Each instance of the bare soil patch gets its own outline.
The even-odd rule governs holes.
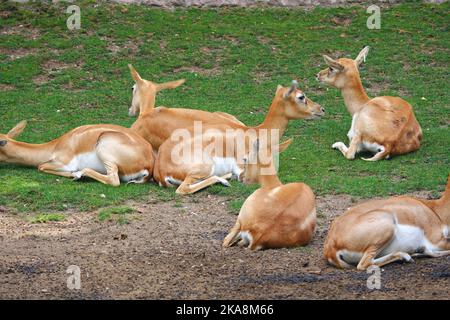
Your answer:
[[[4,84],[0,84],[0,91],[7,91],[14,90],[16,87],[12,85]]]
[[[225,250],[221,248],[222,240],[237,218],[228,211],[226,198],[199,193],[193,197],[182,198],[181,202],[161,202],[151,197],[144,201],[127,203],[139,211],[127,226],[109,222],[98,222],[97,212],[70,213],[65,221],[42,224],[31,224],[5,210],[0,210],[0,232],[2,244],[2,258],[0,262],[0,298],[12,299],[27,298],[40,299],[44,298],[95,299],[119,298],[192,299],[317,299],[321,298],[334,299],[383,299],[387,298],[434,299],[447,298],[450,293],[450,257],[433,259],[418,259],[412,264],[395,264],[385,267],[382,272],[382,289],[370,291],[366,285],[368,274],[354,270],[342,271],[327,265],[322,258],[322,246],[331,221],[360,200],[345,195],[318,197],[318,227],[315,238],[308,247],[254,252],[235,247]],[[81,268],[81,290],[71,290],[67,288],[67,269],[72,264]]]
[[[185,66],[173,69],[173,73],[188,72],[197,74],[208,77],[212,76],[216,76],[220,74],[221,72],[220,67],[216,64],[213,68],[207,69],[201,67],[195,66]]]
[[[62,71],[63,70],[71,68],[81,69],[84,63],[80,61],[72,63],[67,63],[55,60],[47,60],[42,66],[44,73],[34,77],[32,79],[35,84],[40,85],[47,83],[51,80],[52,76]]]
[[[35,40],[39,38],[41,35],[41,33],[39,29],[35,28],[30,25],[25,25],[19,24],[21,25],[7,26],[6,26],[0,29],[0,34],[5,35],[19,35],[31,40]]]
[[[42,66],[46,72],[51,73],[59,72],[59,71],[70,68],[81,68],[81,67],[83,63],[81,62],[71,63],[67,63],[55,60],[50,60],[46,62],[42,65]]]
[[[253,70],[251,73],[252,78],[255,83],[260,84],[264,82],[269,80],[271,75],[269,72],[262,70]]]
[[[14,60],[25,57],[31,55],[36,54],[38,51],[38,49],[34,48],[28,49],[24,48],[16,49],[0,48],[0,54],[2,54],[7,55],[9,60]]]
[[[129,53],[135,54],[137,53],[139,48],[139,44],[134,41],[128,41],[122,44],[118,44],[115,42],[109,39],[109,41],[106,37],[102,39],[107,41],[107,48],[113,55],[119,53],[119,52],[124,50],[128,50]]]

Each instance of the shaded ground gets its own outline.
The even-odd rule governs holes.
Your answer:
[[[1,246],[0,273],[0,298],[14,299],[25,298],[60,298],[105,299],[109,298],[202,299],[337,299],[341,298],[376,299],[390,298],[427,299],[448,299],[450,292],[450,257],[435,259],[421,259],[411,264],[394,264],[382,269],[382,290],[369,291],[366,286],[368,273],[355,271],[341,271],[326,265],[322,258],[322,247],[329,224],[333,218],[356,203],[350,196],[330,196],[318,198],[319,227],[311,245],[304,248],[260,251],[255,253],[235,247],[222,252],[221,243],[228,229],[234,224],[235,218],[227,209],[227,199],[202,193],[190,198],[185,198],[180,202],[158,202],[150,198],[140,203],[127,203],[138,212],[128,225],[119,225],[114,222],[98,222],[97,213],[72,213],[65,221],[42,224],[31,224],[20,217],[14,216],[4,208],[0,208],[0,234]],[[69,290],[66,285],[67,277],[66,270],[69,265],[78,265],[81,270],[81,290]]]

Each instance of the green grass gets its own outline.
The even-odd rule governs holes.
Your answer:
[[[367,30],[366,23],[367,15],[364,7],[300,9],[236,9],[204,10],[196,9],[165,11],[153,8],[102,3],[94,8],[94,1],[78,1],[82,15],[82,30],[70,32],[66,29],[66,3],[55,4],[2,2],[0,26],[6,29],[25,24],[26,30],[0,34],[0,84],[15,86],[14,90],[0,91],[0,132],[5,133],[21,120],[28,119],[29,123],[20,140],[37,143],[50,140],[79,125],[99,123],[112,123],[130,126],[134,120],[126,115],[130,103],[132,81],[126,66],[132,62],[143,77],[162,82],[186,77],[187,83],[178,89],[162,92],[156,101],[160,105],[227,111],[249,125],[256,125],[262,121],[278,84],[288,85],[292,79],[297,79],[308,96],[326,108],[327,114],[322,120],[291,122],[285,137],[295,137],[294,142],[281,157],[280,177],[284,182],[303,181],[309,184],[317,194],[348,194],[365,197],[400,194],[417,190],[442,191],[449,171],[450,136],[449,131],[450,96],[448,92],[450,39],[448,14],[450,6],[449,2],[439,5],[413,2],[382,9],[382,30]],[[360,74],[370,96],[377,87],[381,95],[400,95],[413,105],[424,132],[423,146],[418,152],[375,163],[368,163],[361,160],[348,161],[329,146],[336,141],[345,141],[351,120],[338,91],[317,83],[314,75],[324,66],[322,54],[354,57],[364,45],[371,45],[371,51]],[[154,185],[131,184],[115,188],[88,180],[78,182],[39,173],[34,169],[0,164],[0,204],[24,211],[54,210],[63,211],[68,209],[89,210],[104,206],[119,205],[129,199],[141,199],[151,194],[162,202],[177,199],[173,189],[164,190]],[[233,183],[232,188],[215,186],[205,191],[228,196],[233,210],[238,209],[244,198],[257,187]],[[197,74],[185,71],[175,74],[173,70],[184,66],[218,70],[217,74]],[[48,60],[69,64],[68,68],[48,73],[44,67]],[[7,51],[18,50],[34,50],[32,54],[13,60],[8,58]],[[352,19],[348,28],[331,21],[335,17]],[[35,76],[47,76],[48,82],[38,85],[32,82]],[[107,48],[114,44],[124,48],[114,54]]]
[[[98,216],[99,221],[103,222],[104,221],[116,221],[119,225],[127,224],[129,223],[130,214],[131,216],[135,211],[134,209],[126,206],[119,206],[121,207],[117,207],[102,209],[99,211]]]
[[[61,221],[65,220],[65,216],[62,214],[52,213],[50,214],[39,214],[31,218],[30,221],[32,223],[46,223],[52,221]]]

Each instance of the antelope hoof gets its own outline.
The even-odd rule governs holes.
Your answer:
[[[82,175],[83,177],[83,173],[82,171],[78,171],[76,172],[72,172],[73,180],[75,181],[81,179]]]
[[[231,187],[231,185],[227,180],[222,178],[218,178],[218,181],[223,185],[227,187]]]
[[[415,260],[411,257],[412,256],[406,253],[402,253],[401,256],[403,260],[404,261],[409,263],[413,263],[414,261]]]

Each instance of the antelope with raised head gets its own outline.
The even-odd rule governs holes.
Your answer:
[[[345,104],[352,117],[352,124],[348,133],[349,148],[342,142],[333,143],[332,148],[337,149],[348,159],[354,159],[356,153],[365,151],[375,154],[370,158],[362,158],[368,161],[375,161],[389,158],[390,156],[403,154],[419,150],[422,137],[422,130],[416,119],[411,104],[398,97],[384,96],[373,98],[368,97],[362,85],[358,68],[365,60],[369,50],[367,45],[358,55],[356,59],[341,58],[336,60],[324,55],[325,62],[330,66],[317,74],[317,80],[341,90]]]
[[[286,129],[289,121],[295,119],[318,119],[324,114],[323,108],[306,97],[304,93],[297,88],[297,82],[293,81],[290,87],[278,86],[275,96],[265,119],[261,125],[254,127],[248,127],[240,125],[216,125],[206,126],[202,132],[198,133],[194,132],[180,142],[173,139],[169,139],[161,145],[155,164],[154,179],[162,186],[178,186],[177,193],[184,194],[192,193],[218,182],[228,186],[229,184],[226,178],[234,177],[238,179],[242,170],[242,157],[247,154],[250,147],[249,141],[252,132],[256,138],[265,135],[268,141],[280,140]],[[206,154],[196,155],[190,159],[180,161],[178,157],[174,157],[174,150],[188,150],[195,154],[195,146],[201,146],[200,151],[206,150]],[[237,150],[239,145],[244,145],[243,149]],[[210,148],[211,144],[218,145],[218,147]],[[274,129],[276,137],[271,136]],[[209,130],[212,134],[206,134]]]
[[[132,104],[129,110],[129,115],[132,116],[139,114],[138,118],[131,128],[147,140],[157,151],[161,144],[170,137],[173,132],[177,129],[192,127],[195,121],[200,121],[204,124],[244,125],[232,115],[222,112],[213,112],[191,109],[179,108],[155,107],[156,94],[163,89],[172,89],[181,85],[186,81],[183,79],[160,84],[147,80],[143,79],[133,67],[132,65],[128,65],[132,76],[135,82],[132,89]]]
[[[259,139],[254,144],[242,174],[243,183],[259,183],[261,187],[254,192],[245,200],[235,224],[223,242],[223,247],[229,247],[235,244],[247,247],[252,250],[300,246],[309,243],[314,234],[316,223],[316,210],[315,195],[309,186],[303,183],[291,183],[283,185],[277,175],[273,161],[261,161],[268,152],[261,153]],[[289,145],[285,143],[283,150]]]
[[[109,185],[116,186],[120,185],[120,181],[126,182],[141,183],[148,181],[152,176],[154,161],[152,146],[135,132],[127,128],[115,125],[91,125],[81,126],[72,130],[58,138],[49,142],[41,144],[31,144],[14,140],[24,129],[27,121],[22,121],[6,134],[0,134],[0,162],[17,164],[37,167],[40,171],[77,180],[84,176],[88,177]]]
[[[351,208],[344,214],[333,221],[324,246],[324,256],[329,263],[340,268],[345,268],[355,264],[359,270],[364,270],[373,265],[381,267],[387,264],[397,261],[412,262],[412,256],[420,256],[439,257],[450,255],[450,177],[449,175],[446,190],[439,200],[424,200],[406,196],[394,197],[384,200],[371,200]]]

